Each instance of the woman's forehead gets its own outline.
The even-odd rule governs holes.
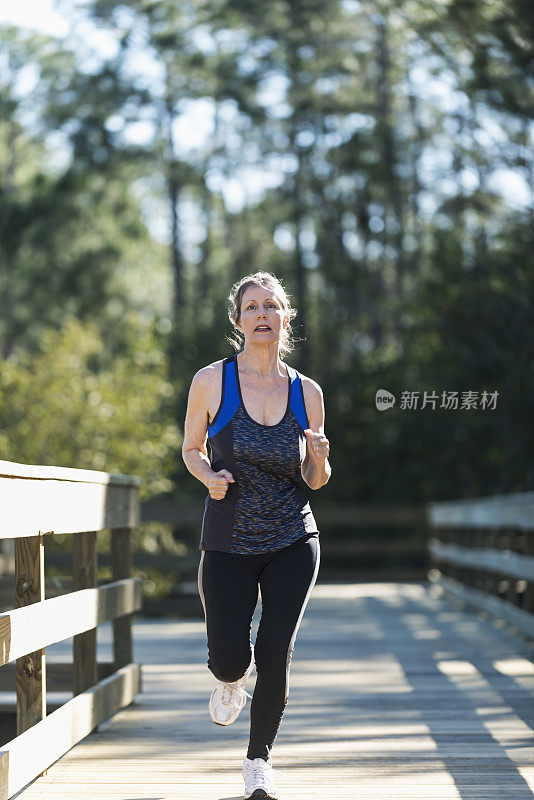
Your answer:
[[[248,302],[252,300],[264,300],[269,298],[275,300],[279,303],[279,299],[276,294],[276,293],[271,290],[264,287],[256,286],[248,287],[243,296],[243,303]]]

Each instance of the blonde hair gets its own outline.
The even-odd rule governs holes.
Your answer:
[[[292,351],[296,340],[292,337],[291,322],[292,318],[297,314],[297,310],[292,307],[287,293],[280,280],[273,274],[262,270],[242,278],[233,285],[228,298],[230,304],[228,310],[229,319],[234,329],[234,337],[225,337],[236,350],[242,349],[245,339],[244,335],[235,326],[240,323],[241,315],[241,307],[244,294],[249,287],[255,285],[271,290],[277,296],[283,307],[285,316],[289,316],[289,324],[281,329],[279,345],[279,352],[281,356]]]

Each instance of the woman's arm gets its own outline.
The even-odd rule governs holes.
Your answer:
[[[207,401],[211,390],[211,374],[212,368],[204,367],[195,374],[190,387],[186,415],[184,425],[184,438],[182,448],[182,457],[189,472],[200,481],[209,488],[209,481],[215,474],[211,467],[206,448],[208,419],[208,405]]]
[[[325,412],[322,388],[314,381],[303,376],[302,377],[306,408],[310,427],[307,431],[307,452],[301,467],[301,473],[304,480],[311,489],[318,489],[327,483],[331,475],[331,467],[328,461],[329,449],[329,443],[324,433]]]

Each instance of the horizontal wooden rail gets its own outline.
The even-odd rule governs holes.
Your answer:
[[[314,516],[320,529],[344,526],[351,528],[366,526],[404,526],[427,525],[427,511],[425,505],[389,504],[356,504],[352,503],[324,504],[312,502]],[[171,524],[175,527],[197,525],[201,524],[204,507],[204,500],[184,502],[172,497],[161,495],[145,500],[141,505],[141,522],[161,522]]]
[[[534,557],[515,553],[511,551],[488,548],[467,548],[452,544],[445,544],[436,539],[432,539],[429,544],[429,551],[436,560],[441,562],[464,567],[478,571],[484,571],[524,580],[534,583]]]
[[[138,578],[130,578],[102,585],[96,588],[79,590],[0,614],[0,666],[32,651],[46,647],[82,632],[90,630],[110,620],[142,609],[142,581]]]
[[[17,736],[0,749],[0,799],[7,800],[33,779],[45,773],[47,767],[121,707],[129,704],[140,690],[141,678],[140,666],[132,662],[132,617],[142,606],[142,581],[132,577],[131,529],[140,523],[139,477],[51,466],[29,465],[0,461],[0,541],[14,540],[15,594],[17,608],[0,614],[0,667],[12,661],[16,662],[16,690]],[[47,716],[45,648],[53,643],[73,637],[72,698]],[[45,600],[44,534],[73,533],[72,572],[72,592]],[[104,677],[96,658],[96,626],[108,621],[113,623],[114,672]],[[97,531],[110,530],[112,581],[97,586]]]
[[[0,460],[0,538],[12,538],[52,533],[71,533],[138,526],[140,521],[139,504],[139,493],[140,479],[136,476],[125,476],[67,468],[25,465]]]
[[[452,501],[433,502],[428,504],[428,523],[439,528],[457,527],[484,528],[484,529],[510,527],[521,529],[534,529],[534,492],[528,492],[505,495],[498,495],[490,497]]]

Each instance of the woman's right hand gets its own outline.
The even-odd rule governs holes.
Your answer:
[[[222,469],[214,473],[214,474],[209,480],[207,487],[211,498],[215,500],[223,500],[227,492],[228,484],[230,482],[235,482],[235,481],[231,473],[226,469]]]

